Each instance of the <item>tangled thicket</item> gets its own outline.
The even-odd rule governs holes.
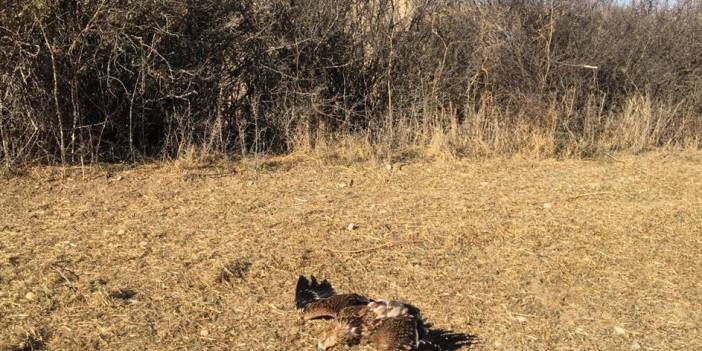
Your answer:
[[[453,151],[469,154],[513,152],[526,149],[548,154],[582,154],[615,149],[638,150],[668,144],[698,147],[702,136],[702,6],[700,1],[677,1],[673,5],[644,1],[627,8],[605,0],[454,1],[442,0],[187,0],[99,1],[75,0],[6,0],[0,10],[0,156],[6,165],[38,160],[69,163],[130,160],[157,156],[174,157],[191,147],[231,154],[286,151],[303,142],[309,144],[323,137],[360,134],[373,145],[381,144],[392,148],[432,142],[438,134]]]

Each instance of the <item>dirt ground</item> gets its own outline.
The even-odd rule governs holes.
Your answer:
[[[325,162],[297,157],[267,159],[206,168],[152,165],[124,169],[70,170],[63,177],[57,168],[37,168],[24,176],[0,180],[0,350],[314,350],[315,336],[325,322],[302,324],[293,304],[293,289],[300,273],[329,279],[340,292],[353,291],[379,297],[403,299],[422,308],[423,315],[437,327],[464,335],[469,344],[463,350],[702,350],[702,153],[687,152],[608,157],[595,160],[556,160],[414,161],[398,164]]]

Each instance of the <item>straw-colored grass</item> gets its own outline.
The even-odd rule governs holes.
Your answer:
[[[120,170],[33,169],[23,176],[0,179],[0,350],[311,350],[322,322],[302,324],[293,306],[293,289],[298,274],[312,274],[329,279],[339,291],[358,291],[374,297],[402,298],[417,305],[435,326],[477,336],[471,350],[702,350],[702,154],[695,152],[608,156],[595,160],[535,160],[515,158],[472,161],[451,158],[387,165],[370,162],[317,162],[315,158],[294,157],[245,161],[226,167],[142,166]],[[446,141],[435,139],[436,150],[443,149]]]

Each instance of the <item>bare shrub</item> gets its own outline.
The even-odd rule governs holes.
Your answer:
[[[132,1],[117,2],[64,0],[52,2],[9,0],[0,11],[0,155],[6,167],[33,161],[76,163],[129,160],[157,157],[176,157],[195,147],[206,152],[235,155],[289,151],[295,148],[315,148],[319,139],[343,139],[345,135],[362,135],[372,144],[387,150],[440,143],[463,155],[536,152],[540,155],[583,155],[612,148],[637,150],[666,145],[698,145],[702,131],[702,41],[702,6],[699,1],[680,1],[672,4],[649,1],[626,7],[607,0],[565,1],[330,0]],[[447,133],[446,139],[437,139],[436,133]]]

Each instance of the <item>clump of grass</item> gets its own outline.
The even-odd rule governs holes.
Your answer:
[[[217,277],[217,281],[221,283],[230,282],[234,279],[240,280],[244,279],[252,264],[250,262],[239,260],[228,263],[228,264],[223,267]]]
[[[127,288],[121,288],[116,290],[109,293],[109,295],[111,298],[120,300],[124,301],[128,301],[132,299],[137,294],[134,290]]]
[[[46,342],[48,338],[48,332],[43,329],[31,328],[24,331],[19,335],[16,336],[16,340],[10,341],[10,345],[3,345],[1,340],[0,343],[0,350],[7,351],[31,351],[44,350]]]

